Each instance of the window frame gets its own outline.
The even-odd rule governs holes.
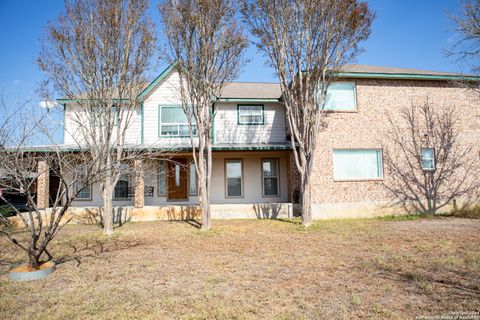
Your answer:
[[[264,125],[265,123],[265,115],[264,104],[237,104],[237,125]],[[259,122],[241,122],[240,117],[240,108],[243,106],[250,106],[261,107],[261,113],[262,119],[261,123]]]
[[[227,158],[229,159],[224,159],[224,178],[225,194],[225,198],[231,198],[235,199],[236,198],[244,198],[244,162],[242,158]],[[228,182],[227,167],[227,163],[229,162],[240,162],[241,164],[241,195],[237,196],[232,196],[228,195]]]
[[[187,118],[186,122],[184,123],[175,122],[162,124],[162,120],[161,113],[163,108],[177,108],[181,110],[185,113],[181,104],[159,104],[158,107],[158,113],[157,120],[158,124],[157,128],[158,132],[158,138],[189,138],[190,136],[189,134],[183,135],[180,134],[179,126],[184,125],[189,126],[188,118],[186,114],[185,115]],[[162,126],[163,125],[177,125],[177,134],[175,135],[163,135],[161,130]],[[195,125],[195,131],[194,136],[197,136],[196,131],[196,124],[191,123],[194,127]]]
[[[188,172],[188,195],[191,196],[197,196],[198,194],[198,177],[196,173],[196,169],[195,165],[194,160],[193,158],[190,158],[188,164],[189,165]],[[192,193],[190,188],[191,186],[191,166],[193,165],[195,177],[195,191],[196,192]]]
[[[112,107],[114,114],[114,127],[118,127],[119,117],[119,113],[118,108],[120,108],[116,105],[113,105]]]
[[[281,182],[280,173],[280,159],[278,158],[261,158],[261,162],[262,182],[262,197],[265,198],[277,198],[281,196],[281,189],[280,180]],[[277,165],[276,166],[277,171],[275,177],[267,177],[270,178],[276,178],[277,180],[277,194],[275,195],[266,195],[265,192],[265,178],[264,174],[263,165],[264,161],[272,161],[270,160],[275,160]]]
[[[91,184],[82,188],[82,190],[88,187],[90,195],[89,198],[79,198],[78,196],[80,193],[78,193],[74,200],[75,201],[91,201],[92,199],[92,197],[93,189]],[[74,192],[77,192],[78,190],[77,191],[78,186],[75,186],[76,182],[74,182]],[[77,165],[75,168],[75,170],[78,170],[78,166],[79,167],[82,165]],[[81,192],[81,190],[79,191],[80,192]]]
[[[421,163],[421,167],[422,171],[427,172],[432,172],[436,171],[436,153],[435,148],[431,147],[422,147],[421,150],[420,157]],[[432,158],[424,158],[423,150],[432,150],[433,156]],[[425,168],[424,165],[424,160],[429,160],[433,161],[433,168]]]
[[[160,160],[159,163],[157,173],[157,196],[160,197],[166,197],[167,195],[167,165],[166,160]],[[162,164],[163,166],[163,170],[164,170],[163,174],[164,178],[164,187],[165,185],[164,191],[165,192],[161,193],[160,188],[160,170]]]
[[[131,186],[130,185],[129,177],[125,178],[127,179],[121,178],[119,178],[113,189],[113,195],[112,200],[115,201],[122,201],[129,200],[132,198],[128,196],[128,190]],[[115,189],[117,185],[120,181],[124,181],[127,182],[127,197],[116,197],[115,194]]]
[[[358,111],[357,95],[356,86],[356,82],[352,81],[334,81],[329,84],[353,84],[353,91],[354,105],[354,109],[347,109],[349,110],[341,109],[327,109],[325,108],[325,104],[326,100],[324,102],[324,104],[322,110],[323,112],[336,113],[334,112],[343,113],[357,113]],[[328,87],[325,97],[325,100],[328,93]]]
[[[384,163],[383,156],[383,148],[332,148],[332,173],[334,182],[353,182],[376,181],[381,181],[385,179]],[[337,151],[346,151],[344,150],[351,151],[375,151],[380,152],[380,160],[381,162],[379,167],[381,175],[378,177],[354,178],[335,178],[335,161],[334,152]]]
[[[128,173],[122,173],[120,177],[117,182],[113,188],[112,193],[113,191],[112,200],[115,201],[120,201],[131,200],[131,198],[129,195],[129,189],[132,187],[131,182],[131,176],[129,170]],[[127,197],[121,198],[116,197],[115,194],[115,189],[119,181],[126,181],[127,183]],[[127,163],[123,163],[122,166],[128,170],[130,169],[130,167]]]

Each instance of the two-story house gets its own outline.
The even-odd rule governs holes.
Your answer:
[[[458,83],[463,77],[457,74],[417,70],[356,65],[344,67],[338,81],[330,85],[325,109],[329,110],[328,127],[320,132],[317,163],[313,177],[313,218],[365,216],[388,213],[384,205],[392,200],[383,186],[389,178],[383,167],[383,156],[379,138],[388,130],[387,116],[395,116],[401,108],[410,106],[413,101],[427,99],[439,106],[455,105],[460,111],[462,124],[461,140],[480,140],[480,106],[476,97]],[[215,111],[213,142],[212,218],[239,218],[292,216],[293,205],[298,199],[298,189],[285,116],[279,83],[232,82],[226,86],[214,106]],[[196,215],[194,205],[198,203],[195,169],[191,163],[191,152],[187,120],[180,104],[178,71],[171,65],[144,89],[140,96],[142,103],[138,107],[128,129],[128,143],[139,146],[154,146],[177,151],[166,161],[154,158],[143,163],[144,172],[136,178],[126,175],[117,183],[114,193],[114,206],[130,209],[129,213],[132,219],[190,218]],[[58,100],[65,106],[64,145],[74,145],[76,132],[75,122],[70,120],[76,112],[80,112],[72,101]],[[73,205],[79,210],[101,206],[102,202],[98,184],[83,190]]]

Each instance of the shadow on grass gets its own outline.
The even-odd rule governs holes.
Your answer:
[[[273,220],[278,221],[292,224],[297,225],[301,225],[301,218],[278,218]]]
[[[406,271],[400,270],[394,271],[392,270],[388,271],[384,270],[380,272],[381,276],[387,279],[399,282],[403,285],[408,284],[416,286],[420,290],[422,294],[429,296],[433,298],[438,295],[439,291],[442,291],[442,295],[449,300],[469,298],[478,298],[480,295],[480,284],[478,280],[478,275],[474,272],[458,270],[445,270],[433,273],[424,271]]]
[[[186,219],[188,220],[169,220],[168,222],[183,224],[187,224],[197,229],[201,229],[201,222],[196,220],[190,219]]]
[[[142,242],[137,240],[123,239],[88,239],[81,241],[71,242],[60,244],[60,246],[66,247],[70,252],[62,255],[54,260],[57,265],[72,261],[77,262],[77,267],[82,263],[82,259],[91,258],[102,259],[104,255],[110,253],[118,251],[127,250],[140,246]]]

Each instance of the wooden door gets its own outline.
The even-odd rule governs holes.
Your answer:
[[[167,173],[168,178],[167,189],[168,200],[188,200],[187,192],[188,188],[187,179],[187,158],[175,158],[168,162],[168,169]]]

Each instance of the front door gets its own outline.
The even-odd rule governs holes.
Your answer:
[[[173,201],[178,200],[187,200],[187,158],[175,158],[168,162],[168,180],[167,178],[168,183],[167,187],[168,199]]]

